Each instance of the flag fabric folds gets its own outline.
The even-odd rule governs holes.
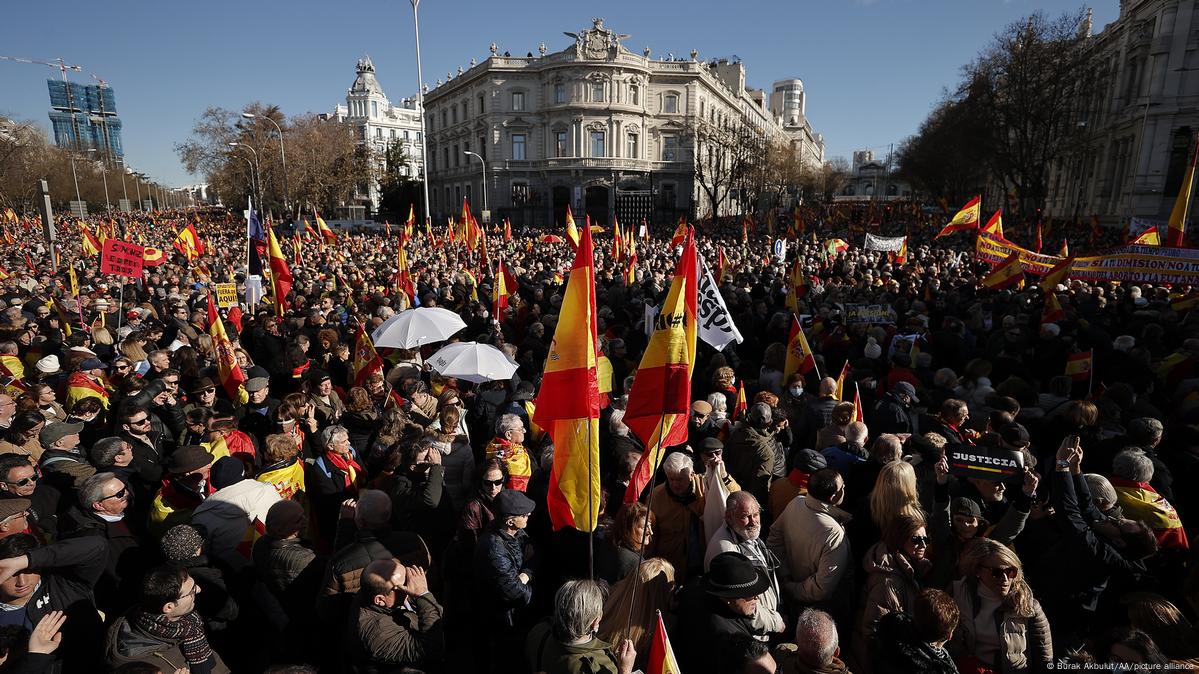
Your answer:
[[[1047,292],[1053,292],[1059,284],[1063,284],[1068,278],[1074,259],[1072,258],[1066,258],[1052,267],[1041,280],[1040,287]]]
[[[570,206],[568,204],[565,221],[567,238],[571,243],[572,247],[577,249],[580,243],[580,236],[573,217]]]
[[[335,234],[327,225],[314,208],[313,212],[315,221],[317,226],[317,230],[322,240],[331,243],[336,243],[337,238]]]
[[[997,290],[1016,286],[1022,283],[1024,278],[1024,272],[1019,259],[1018,251],[1012,253],[981,281],[983,287]]]
[[[1058,254],[1059,257],[1069,257],[1069,251],[1068,240],[1063,239],[1061,247]]]
[[[271,273],[272,297],[278,318],[282,317],[287,308],[286,299],[290,291],[293,282],[293,278],[286,260],[281,250],[273,229],[267,229],[269,245],[269,266]]]
[[[363,325],[359,324],[356,334],[352,366],[355,386],[364,386],[368,377],[373,373],[382,371],[383,363]]]
[[[396,280],[399,291],[403,293],[408,299],[410,306],[415,304],[415,285],[409,267],[407,253],[405,246],[406,241],[401,236],[397,257],[397,275]]]
[[[848,359],[843,366],[842,370],[836,380],[835,396],[838,401],[845,401],[845,396],[844,385],[849,376],[850,367]]]
[[[189,223],[186,227],[180,230],[173,243],[173,247],[186,257],[190,261],[202,255],[206,252],[203,244],[197,232],[193,223]]]
[[[493,318],[497,321],[501,320],[504,310],[509,306],[509,296],[517,291],[517,282],[515,277],[508,268],[502,257],[498,261],[493,288]]]
[[[646,668],[646,674],[681,674],[678,664],[668,637],[660,611],[657,616],[657,622],[650,649],[649,658]]]
[[[1049,323],[1055,323],[1065,319],[1065,313],[1055,293],[1048,290],[1044,292],[1044,306],[1041,319],[1042,324]]]
[[[743,381],[740,381],[738,385],[737,397],[731,417],[734,422],[742,418],[748,409],[748,404]]]
[[[248,395],[243,386],[247,378],[236,358],[232,345],[219,314],[211,292],[208,295],[207,319],[208,318],[208,334],[212,337],[219,380],[229,398],[236,403],[245,403],[248,399]]]
[[[80,222],[79,224],[81,235],[81,241],[83,254],[87,256],[99,256],[101,253],[102,245],[91,232],[86,224]]]
[[[992,234],[1002,240],[1005,240],[1002,221],[1002,209],[999,209],[993,214],[982,228],[981,231],[987,233]]]
[[[1156,226],[1151,226],[1131,241],[1131,245],[1138,245],[1161,246],[1159,232]]]
[[[1068,355],[1064,374],[1076,381],[1085,381],[1090,378],[1093,367],[1093,352],[1089,350],[1080,352],[1074,353]]]
[[[1185,245],[1185,232],[1193,188],[1196,160],[1199,156],[1199,143],[1192,153],[1191,161],[1184,176],[1168,222],[1168,230],[1166,240],[1166,245],[1172,247],[1181,247]]]
[[[799,321],[793,314],[793,319],[787,349],[783,377],[784,384],[789,382],[792,376],[797,373],[804,375],[816,369],[816,362],[812,351],[807,341]]]
[[[625,495],[625,502],[636,501],[664,456],[664,447],[687,441],[687,424],[690,408],[691,377],[694,369],[697,344],[697,305],[698,265],[694,232],[689,227],[667,297],[655,320],[655,328],[637,371],[628,399],[624,421],[643,443],[647,450],[635,468]]]
[[[979,228],[981,195],[974,197],[957,212],[950,221],[935,238],[939,238],[955,232],[962,231],[975,230]]]
[[[581,531],[593,531],[597,524],[600,501],[599,430],[600,400],[598,376],[598,340],[595,293],[594,252],[591,232],[587,228],[582,232],[563,297],[559,319],[546,361],[544,374],[536,400],[532,421],[550,434],[555,448],[547,498],[547,510],[554,530],[569,526]]]

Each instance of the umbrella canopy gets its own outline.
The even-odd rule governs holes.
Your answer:
[[[422,345],[445,340],[466,327],[461,318],[454,312],[438,307],[420,307],[401,312],[381,324],[372,334],[372,339],[376,347],[386,347],[410,349]]]
[[[447,345],[431,356],[428,362],[433,369],[444,376],[453,377],[475,383],[511,379],[518,367],[516,363],[512,362],[502,351],[492,346],[475,342],[462,342]]]
[[[540,241],[544,243],[560,243],[565,242],[563,238],[557,235],[545,235],[541,237]]]

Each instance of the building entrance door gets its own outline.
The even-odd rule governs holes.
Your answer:
[[[585,212],[590,218],[592,223],[605,226],[610,225],[609,208],[609,188],[602,186],[595,186],[586,188],[585,197]]]

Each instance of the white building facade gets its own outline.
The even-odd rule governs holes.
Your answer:
[[[697,174],[697,164],[707,157],[705,141],[737,127],[770,139],[783,130],[765,105],[764,93],[746,88],[744,66],[728,61],[701,62],[694,50],[688,59],[653,59],[648,48],[636,55],[620,44],[623,38],[596,19],[588,30],[568,34],[575,42],[563,50],[548,54],[543,44],[536,55],[518,56],[501,55],[493,43],[489,58],[439,82],[425,97],[431,210],[441,218],[457,213],[465,196],[477,211],[486,205],[492,216],[541,227],[562,224],[568,204],[581,224],[583,213],[608,226],[614,217],[629,225],[642,221],[673,223],[680,216],[735,213],[747,209],[734,191],[714,207]],[[487,204],[483,203],[485,165]]]
[[[416,97],[406,98],[394,104],[390,101],[376,77],[374,64],[367,55],[358,61],[356,67],[356,79],[347,92],[345,104],[336,106],[333,113],[325,117],[355,126],[358,141],[371,152],[376,174],[381,174],[384,169],[384,156],[390,145],[398,144],[406,155],[409,164],[400,172],[419,180],[423,161],[421,138],[420,110]],[[354,195],[354,202],[372,212],[378,210],[380,199],[380,187],[377,179],[372,179],[365,185],[360,185]]]
[[[776,117],[792,149],[809,169],[817,170],[824,164],[824,135],[815,133],[806,116],[806,95],[802,80],[794,78],[773,82],[769,99],[769,110]]]

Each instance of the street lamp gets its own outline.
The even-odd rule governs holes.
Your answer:
[[[241,117],[249,119],[264,119],[271,123],[276,129],[279,135],[282,168],[283,174],[284,204],[290,216],[291,213],[290,208],[288,183],[286,162],[283,133],[280,127],[271,117],[247,112],[243,112]]]
[[[250,159],[244,156],[233,153],[230,153],[232,157],[240,159],[247,162],[248,168],[249,166],[251,185],[251,193],[256,194],[254,174],[254,167]],[[261,209],[261,204],[259,204],[259,209]]]
[[[487,178],[487,169],[485,161],[481,155],[472,151],[464,151],[464,155],[469,155],[478,158],[481,163],[482,167],[482,208],[485,212],[488,208],[486,184]]]
[[[123,199],[128,206],[128,197],[125,177],[127,173],[131,172],[130,168],[124,167],[123,162],[122,163],[122,168],[121,175],[123,195]]]
[[[418,104],[421,126],[421,135],[422,155],[421,159],[422,175],[422,182],[425,223],[431,222],[430,213],[429,191],[427,169],[428,165],[427,146],[427,137],[424,102],[424,90],[420,48],[418,8],[420,0],[410,0],[413,11],[415,34],[415,41],[416,59],[418,74],[418,88],[417,92]]]
[[[107,166],[106,162],[101,162],[102,176],[106,201],[106,211],[111,211],[111,205],[107,185],[106,174]],[[87,150],[88,153],[97,153],[95,147]]]
[[[243,147],[250,150],[254,158],[251,166],[253,179],[257,184],[257,198],[259,209],[261,212],[264,207],[262,200],[262,188],[259,169],[258,158],[257,154],[253,147],[243,143],[237,142],[231,142],[227,145],[231,147]]]
[[[144,204],[142,200],[140,188],[140,182],[143,177],[143,174],[130,170],[131,175],[135,178],[135,186],[138,199],[138,209],[144,211]]]
[[[70,152],[70,158],[73,178],[76,195],[76,201],[78,202],[82,201],[80,194],[75,163],[75,154]]]

